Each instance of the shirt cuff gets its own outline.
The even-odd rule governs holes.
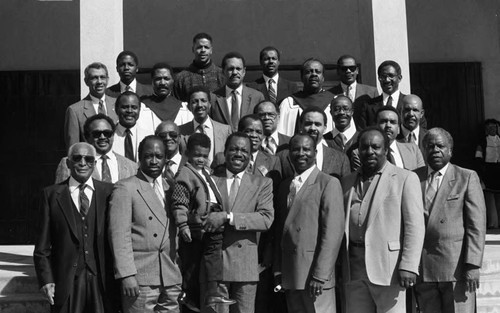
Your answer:
[[[233,226],[234,226],[234,217],[233,212],[229,212],[231,213],[228,213],[229,224]]]

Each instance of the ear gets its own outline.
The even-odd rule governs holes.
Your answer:
[[[425,113],[425,111],[423,108],[421,111],[421,117],[424,117]]]

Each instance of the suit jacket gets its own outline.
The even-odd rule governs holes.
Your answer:
[[[396,141],[396,144],[400,153],[403,163],[404,168],[411,171],[423,166],[425,166],[425,161],[424,161],[422,153],[416,145],[412,143],[409,143]],[[353,171],[358,170],[361,166],[361,162],[359,156],[359,151],[357,148],[352,151],[351,160],[351,166]]]
[[[280,75],[278,79],[277,86],[276,105],[278,106],[281,101],[285,98],[298,91],[299,91],[298,85],[294,82],[284,79]],[[264,96],[266,100],[270,100],[267,86],[263,77],[262,76],[253,82],[246,85],[249,87],[255,89],[261,92]]]
[[[418,141],[418,146],[423,156],[424,154],[425,156],[425,149],[423,143],[423,139],[427,132],[428,132],[427,129],[421,127],[419,128]],[[396,138],[399,142],[407,142],[406,139],[401,131]],[[424,161],[426,162],[425,158]]]
[[[66,111],[65,116],[64,136],[67,149],[73,144],[80,142],[85,142],[83,127],[86,120],[89,117],[97,114],[92,103],[90,95],[87,95],[85,98],[69,106]],[[115,101],[116,99],[106,95],[105,98],[105,102],[107,114],[115,123],[119,120],[115,112]]]
[[[120,181],[115,184],[110,203],[110,217],[109,234],[115,261],[115,278],[118,279],[134,275],[139,285],[158,285],[169,286],[180,284],[182,280],[181,274],[177,263],[177,229],[170,213],[169,204],[170,190],[168,185],[164,180],[163,184],[167,201],[163,203],[159,200],[154,190],[140,170],[136,175]]]
[[[147,96],[153,94],[153,91],[152,86],[139,83],[136,79],[136,88],[135,93],[140,97]],[[105,93],[110,96],[116,98],[121,94],[120,83],[120,82],[117,83],[107,88]]]
[[[113,152],[117,158],[118,168],[118,180],[122,179],[127,178],[136,174],[138,169],[138,164],[133,162],[130,160],[118,154]],[[70,171],[66,163],[67,157],[63,157],[58,165],[56,172],[55,179],[55,184],[62,182],[70,177]],[[92,174],[92,178],[100,181],[101,177],[98,171],[94,169]]]
[[[486,225],[486,211],[483,193],[478,176],[474,171],[463,168],[450,164],[443,178],[432,205],[425,213],[426,229],[424,245],[421,260],[421,276],[424,282],[442,282],[463,280],[465,269],[465,263],[481,267],[485,243]],[[428,173],[428,167],[423,167],[416,170],[421,182],[422,191],[425,198],[425,190]]]
[[[211,100],[211,108],[209,114],[212,119],[223,124],[230,125],[231,127],[231,117],[228,110],[228,106],[226,100],[226,92],[225,85],[214,92],[213,96]],[[258,91],[243,85],[241,99],[240,114],[240,118],[244,116],[249,114],[253,114],[254,107],[260,102],[264,100],[264,97],[262,93]],[[237,129],[233,129],[233,131],[237,131]]]
[[[225,143],[228,136],[232,133],[232,128],[228,125],[222,124],[216,121],[212,120],[213,129],[214,147],[214,157],[218,153],[224,151]],[[179,126],[180,133],[183,137],[184,142],[184,146],[187,147],[187,142],[191,134],[195,133],[194,123],[195,122],[191,121]]]
[[[229,212],[233,213],[233,225],[226,225],[224,229],[222,254],[223,258],[223,281],[234,282],[256,282],[259,280],[258,266],[257,232],[267,231],[271,226],[274,219],[273,199],[272,190],[272,183],[271,179],[245,173],[242,177],[233,207],[229,206],[229,192],[227,186],[226,172],[217,173],[213,178],[221,194],[224,208]]]
[[[364,124],[361,119],[361,111],[363,110],[363,106],[365,102],[369,102],[370,100],[379,96],[377,88],[372,86],[356,83],[356,93],[355,91],[356,98],[353,104],[353,112],[354,110],[353,118],[355,123],[357,127],[361,128],[365,128]],[[334,94],[337,95],[343,95],[344,92],[340,83],[329,90]]]
[[[335,284],[335,276],[334,269],[344,233],[344,214],[342,206],[342,190],[338,179],[321,172],[316,167],[296,195],[291,206],[286,205],[290,191],[291,177],[282,182],[279,189],[277,217],[275,245],[274,272],[282,272],[282,285],[285,289],[302,290],[307,288],[307,284],[312,277],[325,282],[323,288],[332,288]]]
[[[377,185],[371,184],[367,194],[373,194],[371,201],[363,201],[361,205],[362,210],[368,210],[365,238],[365,257],[367,274],[370,282],[377,285],[386,286],[399,284],[397,270],[405,270],[418,274],[419,259],[422,249],[425,232],[422,197],[418,179],[415,173],[396,167],[387,161]],[[350,205],[359,172],[354,172],[342,179],[346,217],[346,238],[349,238]],[[343,277],[346,282],[350,282],[349,245],[348,239],[344,247],[343,260]]]
[[[34,263],[40,287],[50,283],[55,283],[55,306],[63,305],[72,290],[76,272],[80,246],[77,225],[72,211],[75,210],[69,190],[69,179],[61,183],[44,188],[39,214],[37,234],[34,255]],[[112,261],[106,234],[107,230],[106,219],[108,211],[108,199],[112,189],[112,184],[102,182],[94,180],[94,193],[92,201],[95,201],[96,211],[95,230],[96,230],[94,247],[100,273],[99,279],[102,287],[110,291],[107,276],[112,274],[107,265]],[[106,294],[103,299],[107,298]]]
[[[355,133],[345,144],[345,147],[342,143],[340,136],[337,136],[341,133],[336,129],[335,129],[330,132],[327,133],[323,136],[325,140],[328,144],[328,146],[336,149],[342,152],[346,153],[346,154],[349,158],[353,150],[357,147],[357,141],[359,132],[357,130]]]
[[[350,164],[349,160],[345,154],[335,149],[323,145],[323,164],[321,170],[322,172],[335,177],[339,179],[344,176],[351,172],[350,168]],[[282,166],[282,177],[285,178],[289,177],[294,176],[294,169],[291,160],[289,156],[289,150],[283,150],[277,154],[280,159]]]

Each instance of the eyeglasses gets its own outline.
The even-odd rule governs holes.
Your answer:
[[[338,114],[339,113],[349,113],[353,110],[352,109],[344,107],[333,107],[331,111],[334,113]]]
[[[382,81],[387,79],[392,80],[394,80],[399,77],[398,76],[397,74],[383,74],[378,76],[378,79]]]
[[[349,71],[353,72],[357,70],[357,66],[355,65],[353,66],[340,66],[340,70],[346,72],[348,71],[346,70],[351,70]]]
[[[161,132],[156,135],[163,139],[167,139],[169,137],[173,139],[175,139],[179,136],[177,132],[173,131],[169,131],[171,132]]]
[[[82,155],[72,155],[71,157],[71,161],[75,163],[80,163],[82,159],[84,159],[85,163],[91,165],[89,164],[93,164],[95,162],[95,158],[94,156]]]
[[[97,139],[100,138],[103,134],[105,138],[111,138],[113,135],[114,134],[112,130],[104,130],[100,131],[98,130],[94,130],[96,131],[93,131],[89,134],[95,139]]]
[[[266,112],[262,113],[258,113],[259,117],[259,118],[264,119],[264,118],[268,118],[273,120],[276,119],[277,115],[276,113],[269,113]]]

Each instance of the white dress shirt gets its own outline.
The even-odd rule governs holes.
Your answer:
[[[107,111],[105,98],[107,98],[103,95],[100,99],[90,94],[90,96],[92,103],[93,106],[96,114],[100,113],[99,112],[99,101],[101,101],[103,102],[103,106],[105,114],[108,115]]]
[[[205,133],[210,139],[210,151],[208,159],[210,164],[214,157],[214,131],[213,124],[210,118],[210,117],[207,116],[207,118],[205,122],[203,122],[203,128]],[[195,132],[197,133],[199,132],[198,127],[200,125],[197,121],[193,119],[193,124]]]
[[[170,167],[171,171],[175,174],[178,172],[182,157],[182,156],[178,151],[170,160],[174,162]],[[166,169],[166,165],[165,164],[164,170]]]
[[[272,85],[277,96],[277,85],[279,77],[279,73],[276,73],[273,77],[269,77],[265,75],[263,75],[263,78],[265,82],[265,86],[268,91],[269,89],[269,80],[272,79],[273,79],[273,81]]]
[[[134,79],[128,86],[132,89],[131,90],[129,90],[135,93],[136,93],[137,82],[135,78]],[[126,89],[127,85],[125,85],[120,79],[119,85],[120,83],[120,92],[123,93],[127,90]]]
[[[112,183],[114,183],[119,180],[118,165],[117,159],[115,153],[111,150],[105,155],[108,157],[107,162],[107,164],[110,170],[111,177]],[[97,162],[94,168],[94,171],[98,171],[97,172],[101,178],[102,181],[102,164],[103,162],[102,155],[97,154],[96,162]]]
[[[396,167],[404,168],[404,166],[402,158],[399,150],[396,143],[396,140],[394,140],[390,146],[390,148],[392,151],[392,155],[394,159]]]
[[[80,212],[79,189],[80,183],[77,181],[71,176],[69,180],[69,189],[71,197],[71,198],[77,209],[79,213]],[[93,180],[94,179],[90,178],[84,183],[87,185],[84,190],[85,195],[86,195],[89,200],[89,204],[91,204],[92,200],[93,193],[95,189],[93,184]]]
[[[393,97],[392,98],[392,106],[396,108],[397,108],[397,104],[399,99],[400,91],[398,90],[391,94],[393,95],[389,95],[384,92],[383,93],[383,104],[384,106],[388,104],[387,103],[389,96]]]
[[[230,116],[232,115],[232,95],[233,89],[229,88],[226,84],[225,89],[226,87],[226,102],[228,107],[228,111]],[[242,93],[243,85],[241,84],[240,86],[235,89],[236,93],[236,98],[237,96],[239,106],[238,109],[239,110],[238,115],[241,111],[242,97]]]
[[[327,145],[326,141],[323,139],[317,144],[316,149],[317,150],[316,157],[316,163],[317,167],[321,170],[323,168],[324,152],[324,148],[322,147],[327,146]]]

